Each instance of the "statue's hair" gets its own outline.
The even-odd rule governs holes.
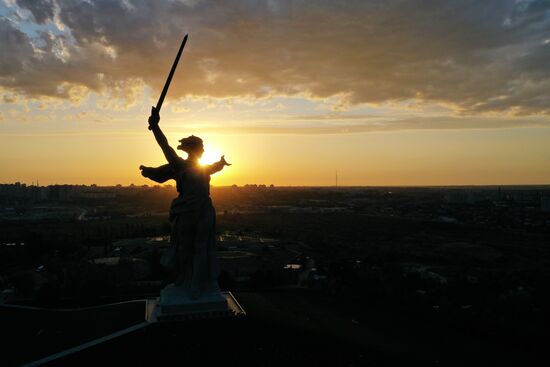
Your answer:
[[[191,136],[184,138],[183,138],[179,140],[181,149],[185,151],[192,150],[203,146],[203,140],[197,136],[191,135]]]

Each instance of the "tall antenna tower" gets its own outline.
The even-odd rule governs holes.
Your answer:
[[[338,187],[338,172],[336,169],[335,174],[335,186]]]

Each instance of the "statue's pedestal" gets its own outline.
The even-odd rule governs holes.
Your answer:
[[[199,298],[193,299],[180,287],[171,284],[161,290],[160,297],[160,309],[163,314],[186,313],[215,311],[227,309],[228,305],[226,298],[220,291],[205,293]]]
[[[225,292],[215,291],[202,294],[199,298],[193,299],[180,287],[171,284],[164,288],[161,292],[160,298],[156,299],[149,315],[148,319],[151,321],[174,321],[200,319],[224,317],[233,317],[246,314],[231,292]]]

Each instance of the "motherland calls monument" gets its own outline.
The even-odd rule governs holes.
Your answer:
[[[193,135],[179,140],[177,149],[187,153],[187,159],[181,158],[169,144],[159,125],[160,119],[160,110],[187,39],[187,34],[183,40],[156,107],[152,107],[151,114],[148,120],[149,128],[152,132],[168,163],[159,167],[140,166],[141,175],[161,184],[170,179],[175,180],[179,196],[172,201],[170,209],[171,235],[171,245],[169,251],[163,258],[163,264],[177,274],[175,281],[164,288],[161,292],[156,311],[158,320],[183,318],[200,315],[207,316],[221,316],[242,313],[242,310],[230,292],[221,292],[218,283],[219,265],[215,249],[215,222],[216,216],[210,195],[210,176],[229,165],[223,155],[218,162],[208,165],[200,165],[199,160],[204,152],[203,140]]]

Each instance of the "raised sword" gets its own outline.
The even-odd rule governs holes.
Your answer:
[[[173,76],[175,72],[177,66],[188,38],[188,33],[184,37],[175,59],[172,66],[164,86],[155,108],[156,112],[159,113],[168,90]],[[151,126],[149,126],[149,130],[151,130]]]

